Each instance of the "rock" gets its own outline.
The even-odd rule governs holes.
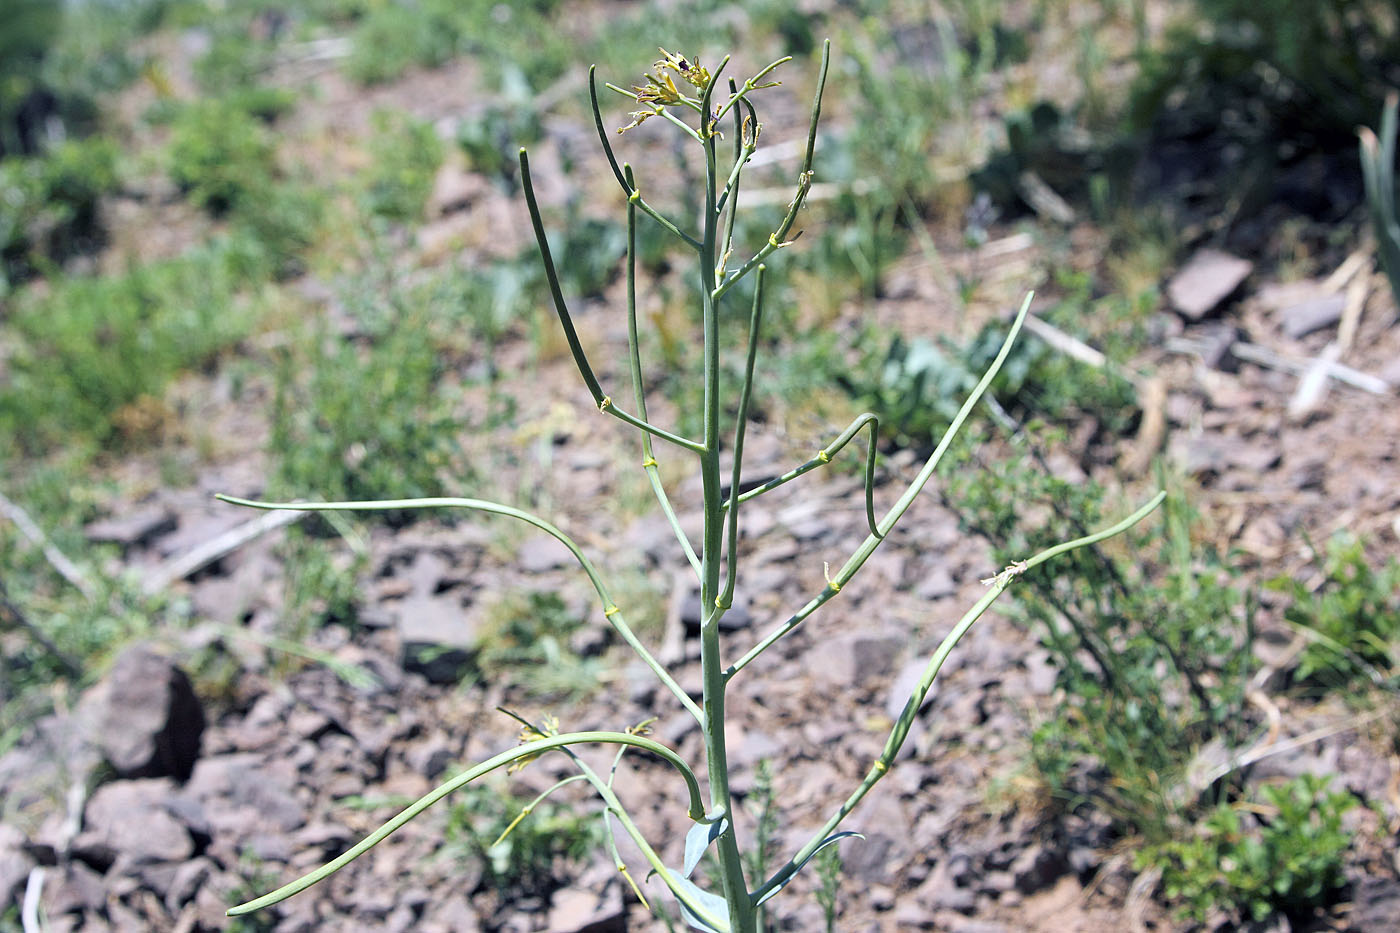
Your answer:
[[[887,681],[896,661],[907,645],[907,638],[893,633],[850,633],[826,639],[813,648],[810,657],[811,670],[820,672],[820,677],[835,689],[850,689],[874,681]]]
[[[215,864],[209,859],[202,856],[179,864],[166,890],[165,897],[166,908],[173,914],[178,913],[183,906],[192,901],[213,873]]]
[[[1282,330],[1289,338],[1298,339],[1336,323],[1341,317],[1346,301],[1345,293],[1339,293],[1319,295],[1285,309],[1279,315],[1279,322]]]
[[[1067,866],[1064,858],[1060,854],[1050,850],[1040,843],[1032,843],[1023,848],[1012,864],[1010,869],[1013,876],[1016,890],[1027,895],[1035,893],[1049,886],[1063,874]]]
[[[187,675],[171,661],[146,644],[138,643],[125,650],[106,677],[82,700],[94,744],[121,778],[172,776],[182,781],[188,778],[198,757],[206,719]]]
[[[1377,374],[1382,379],[1392,388],[1400,388],[1400,357],[1397,357],[1382,367]]]
[[[84,535],[90,541],[97,544],[117,544],[124,548],[140,547],[147,545],[157,537],[175,530],[177,524],[176,515],[163,505],[143,508],[125,515],[106,518],[88,524],[84,529]]]
[[[471,906],[466,895],[456,893],[438,902],[427,912],[427,917],[420,926],[421,933],[478,933],[482,928],[479,916]]]
[[[290,767],[282,762],[267,760],[255,753],[238,753],[205,758],[199,762],[181,794],[202,805],[214,834],[241,834],[259,826],[278,833],[290,833],[305,824],[304,811],[293,790],[294,782]]]
[[[1190,320],[1199,320],[1214,310],[1238,288],[1253,270],[1253,262],[1215,250],[1204,249],[1197,252],[1173,277],[1167,287],[1167,295],[1173,309]]]
[[[439,735],[410,747],[404,754],[405,762],[417,773],[430,780],[437,779],[458,756],[454,752],[452,746],[444,736]]]
[[[922,578],[915,588],[915,593],[921,600],[934,600],[956,594],[957,584],[946,564],[940,562],[924,572]]]
[[[73,841],[73,852],[90,864],[111,864],[119,856],[136,865],[152,862],[180,862],[194,854],[194,843],[185,826],[164,807],[164,801],[174,793],[174,785],[167,779],[140,779],[114,782],[99,787],[88,802],[84,819],[85,828]]]
[[[1223,321],[1196,328],[1197,350],[1203,363],[1211,369],[1234,373],[1238,368],[1239,361],[1231,352],[1233,346],[1240,337],[1239,329]]]
[[[438,171],[425,208],[426,216],[432,218],[467,210],[472,204],[489,191],[489,182],[482,176],[469,171],[456,160],[449,160]]]
[[[64,865],[61,869],[51,870],[45,880],[42,902],[50,918],[70,912],[99,911],[106,905],[106,896],[102,876],[81,862],[74,861]]]
[[[1380,877],[1367,877],[1356,885],[1350,919],[1352,929],[1359,931],[1382,930],[1392,928],[1396,918],[1400,916],[1400,883],[1392,878]]]
[[[891,720],[897,720],[926,670],[927,660],[917,658],[906,663],[892,683],[884,710]],[[932,702],[936,689],[936,682],[924,697],[919,708],[920,713]]]
[[[916,930],[930,930],[936,928],[936,919],[932,910],[911,900],[905,900],[896,908],[894,916],[896,927],[901,930],[909,929]]]
[[[475,653],[477,634],[476,628],[458,598],[450,595],[440,597],[417,595],[404,600],[399,607],[398,630],[400,638],[400,664],[406,672],[421,674],[432,683],[447,684],[459,681]]]
[[[516,557],[517,567],[528,573],[541,573],[566,567],[574,563],[575,559],[566,546],[551,535],[541,533],[528,538],[521,544]]]
[[[546,929],[551,933],[626,933],[626,913],[618,886],[614,884],[606,884],[600,892],[571,888],[566,888],[556,893],[552,900]]]

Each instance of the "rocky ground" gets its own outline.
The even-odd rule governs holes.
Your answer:
[[[552,538],[506,533],[490,521],[424,522],[399,531],[374,530],[359,629],[330,626],[316,632],[311,646],[370,676],[353,684],[321,664],[286,674],[236,631],[272,631],[278,590],[277,529],[229,549],[171,584],[202,622],[174,639],[131,646],[74,709],[49,717],[0,762],[0,782],[11,811],[32,819],[3,827],[0,886],[18,893],[43,866],[42,902],[53,930],[223,929],[228,904],[335,855],[395,810],[383,802],[419,796],[458,767],[512,745],[517,727],[493,708],[520,698],[502,684],[456,685],[489,593],[518,588],[556,592],[583,608],[590,594]],[[898,765],[849,823],[867,838],[847,845],[840,929],[1172,929],[1171,921],[1135,890],[1128,860],[1094,820],[1044,821],[1015,788],[1026,725],[1053,700],[1054,672],[1035,640],[995,615],[974,628],[942,674]],[[1308,411],[1288,414],[1304,379],[1268,360],[1318,359],[1337,328],[1319,309],[1338,305],[1321,282],[1310,287],[1246,286],[1243,299],[1199,324],[1175,314],[1154,368],[1165,387],[1163,444],[1201,483],[1201,504],[1215,532],[1265,574],[1302,566],[1298,536],[1351,527],[1393,551],[1400,494],[1400,421],[1391,387],[1375,395],[1341,383]],[[730,709],[736,787],[751,794],[758,761],[770,761],[785,820],[777,849],[794,849],[867,768],[923,659],[996,568],[932,495],[832,604],[738,679]],[[444,815],[431,813],[325,884],[273,910],[266,929],[565,930],[650,929],[650,922],[606,859],[559,866],[561,889],[507,903],[481,881],[481,866],[443,842]],[[855,478],[823,476],[804,491],[785,486],[742,513],[746,565],[728,643],[746,645],[823,585],[822,561],[837,562],[863,537],[863,496]],[[591,506],[634,477],[628,445],[607,453],[565,423],[551,439],[552,497],[602,567],[641,570],[666,582],[667,621],[656,643],[683,686],[700,691],[694,601],[664,522],[637,518],[621,529],[587,524]],[[1327,772],[1380,809],[1361,822],[1382,835],[1355,866],[1350,907],[1321,922],[1321,929],[1382,930],[1400,904],[1388,832],[1400,769],[1367,728],[1308,743],[1259,766],[1273,774]],[[191,489],[160,492],[88,528],[89,537],[120,543],[127,566],[155,581],[176,561],[258,517],[211,500],[212,490],[255,496],[262,487],[249,463],[231,460]],[[570,729],[619,728],[656,715],[655,735],[693,761],[703,757],[696,724],[658,691],[593,613],[573,647],[608,660],[607,684],[584,702],[555,710]],[[684,807],[672,774],[634,755],[619,782],[643,826],[676,858]],[[1400,352],[1389,296],[1373,281],[1348,361],[1360,371],[1396,379]],[[237,663],[223,698],[199,698],[180,667],[213,650]],[[757,433],[749,450],[754,476],[778,472],[801,458],[786,439]],[[818,929],[809,881],[775,903],[784,929]],[[889,502],[919,465],[900,453],[883,467],[877,501]],[[1337,710],[1289,709],[1288,735],[1336,720]],[[545,759],[516,777],[536,791],[565,771]],[[578,424],[597,416],[575,392],[567,403]]]
[[[369,533],[357,625],[319,628],[308,643],[321,663],[297,664],[269,650],[286,569],[277,556],[281,528],[210,497],[263,493],[262,422],[215,377],[184,387],[231,437],[190,486],[117,502],[87,535],[120,546],[123,571],[189,605],[190,630],[130,646],[81,701],[46,718],[0,761],[0,896],[38,896],[53,931],[230,929],[225,908],[322,863],[458,769],[516,743],[519,728],[495,707],[556,714],[567,729],[620,729],[655,715],[654,736],[694,762],[703,758],[698,728],[616,641],[563,548],[496,519],[434,520]],[[1144,413],[1138,436],[1064,454],[1083,471],[1144,466],[1162,449],[1194,479],[1206,537],[1223,551],[1233,547],[1254,579],[1314,572],[1304,540],[1348,528],[1383,555],[1400,553],[1400,331],[1394,301],[1364,251],[1329,277],[1281,283],[1240,258],[1203,251],[1171,274],[1138,390]],[[1023,775],[1027,726],[1053,707],[1055,680],[1048,653],[1012,623],[992,614],[973,629],[944,669],[897,766],[847,823],[866,837],[846,844],[838,929],[971,933],[1178,929],[1098,818],[1049,819]],[[736,680],[729,710],[735,788],[750,803],[765,760],[783,813],[774,851],[795,850],[865,773],[928,654],[995,572],[985,544],[965,537],[932,488],[857,578],[836,599]],[[609,572],[660,582],[636,591],[658,620],[645,634],[683,686],[699,695],[698,603],[666,524],[615,506],[644,489],[633,439],[591,407],[566,359],[502,387],[519,400],[519,426],[471,441],[483,455],[517,449],[515,487],[529,494]],[[449,815],[438,807],[327,882],[237,929],[587,932],[658,929],[604,855],[552,866],[559,885],[512,897],[490,883],[480,858],[448,836]],[[1352,813],[1358,834],[1346,904],[1315,921],[1313,930],[1390,930],[1400,910],[1394,830],[1400,817],[1400,764],[1380,722],[1346,722],[1348,711],[1280,700],[1283,748],[1291,736],[1324,735],[1263,759],[1254,776],[1328,773],[1375,808]],[[742,512],[744,570],[726,641],[738,653],[823,587],[823,563],[838,564],[864,536],[863,492],[853,475],[818,473],[755,502]],[[580,700],[546,702],[505,684],[460,682],[496,593],[552,591],[590,621],[571,640],[579,655],[603,660],[604,684]],[[489,232],[513,214],[505,198],[445,169],[432,221],[415,239],[423,255],[500,246]],[[629,755],[617,783],[643,829],[677,862],[685,819],[680,784],[661,764]],[[842,312],[918,320],[931,330],[953,317],[949,297],[923,259],[897,268],[885,302]],[[1006,284],[985,306],[1010,308],[1038,245],[1007,229],[981,250],[949,248],[944,259]],[[822,439],[755,429],[748,447],[749,476],[778,474],[809,457]],[[821,930],[810,877],[773,902],[780,930]],[[906,452],[883,461],[876,507],[891,503],[920,465]],[[568,770],[548,757],[513,776],[518,786],[537,793]],[[585,338],[611,347],[626,339],[617,317],[587,316]],[[1287,634],[1261,632],[1260,664],[1288,665]],[[325,313],[336,313],[327,285],[308,279],[302,293]],[[191,673],[210,670],[210,657],[224,659],[217,691]],[[675,473],[676,500],[694,502],[695,484]],[[639,883],[641,860],[623,847]]]

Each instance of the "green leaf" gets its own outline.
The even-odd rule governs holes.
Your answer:
[[[719,819],[710,823],[695,823],[686,835],[683,875],[688,879],[709,845],[727,830],[729,824],[727,819]]]
[[[729,928],[727,904],[722,897],[702,890],[687,878],[673,869],[667,869],[672,887],[685,893],[685,898],[677,897],[684,917],[690,926],[706,933],[728,933]],[[687,900],[703,909],[709,914],[722,920],[723,926],[715,926],[697,914],[690,905]]]
[[[770,899],[785,887],[801,870],[805,865],[823,849],[845,837],[856,837],[864,840],[863,834],[852,831],[844,831],[830,836],[823,840],[812,852],[808,857],[801,862],[786,880],[776,886],[756,902],[755,906],[760,905]]]

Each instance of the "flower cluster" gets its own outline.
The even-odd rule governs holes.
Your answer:
[[[619,134],[639,125],[650,117],[660,114],[665,106],[681,103],[689,100],[694,105],[694,100],[686,98],[677,85],[674,76],[668,72],[673,72],[696,89],[703,91],[711,80],[711,73],[699,63],[698,59],[690,60],[681,54],[669,52],[661,47],[663,58],[654,63],[655,76],[645,72],[646,85],[634,86],[632,92],[639,104],[650,105],[650,109],[644,109],[630,113],[633,122],[618,129]]]

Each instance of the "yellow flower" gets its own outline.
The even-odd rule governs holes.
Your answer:
[[[522,728],[519,741],[524,744],[553,736],[558,734],[558,721],[553,715],[546,715],[538,728],[528,725]],[[508,766],[507,772],[512,773],[521,770],[539,757],[541,753],[535,753],[518,758]]]
[[[654,64],[659,73],[668,68],[673,70],[680,74],[695,88],[703,90],[709,85],[711,78],[710,72],[699,64],[699,60],[689,61],[682,54],[669,52],[663,48],[659,48],[664,58]]]

